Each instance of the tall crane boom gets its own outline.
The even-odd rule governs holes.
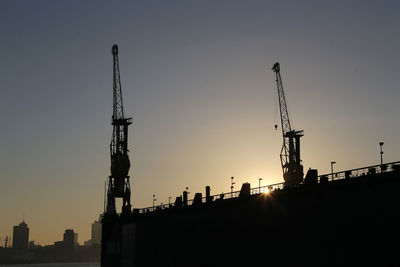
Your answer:
[[[124,112],[123,108],[122,95],[121,84],[119,67],[118,50],[118,45],[114,45],[112,48],[113,62],[113,119],[123,119],[124,117]]]
[[[283,138],[283,143],[280,155],[281,162],[284,180],[287,185],[294,185],[302,182],[303,178],[303,166],[301,165],[300,152],[300,138],[304,135],[302,130],[300,131],[292,130],[290,123],[286,100],[283,87],[282,80],[280,72],[280,63],[275,63],[272,69],[275,73],[278,93],[278,99],[280,111],[281,121],[282,134]]]
[[[115,202],[116,198],[122,198],[123,201],[122,206],[122,213],[131,212],[130,197],[131,193],[128,173],[130,168],[130,162],[128,154],[128,127],[131,123],[131,118],[125,118],[123,107],[121,85],[119,68],[118,51],[118,47],[116,44],[112,47],[113,63],[113,111],[112,120],[113,132],[110,146],[111,170],[111,174],[108,179],[107,188],[107,200],[106,213],[115,213],[116,211]]]

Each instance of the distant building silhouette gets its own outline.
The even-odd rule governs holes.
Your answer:
[[[66,229],[63,235],[63,239],[62,241],[58,241],[54,243],[54,247],[57,249],[60,249],[66,252],[71,252],[74,248],[74,247],[78,246],[78,234],[73,231],[75,230],[71,229]]]
[[[34,241],[29,241],[28,244],[28,248],[34,248],[35,246],[35,245]]]
[[[64,246],[64,242],[62,241],[55,241],[54,244],[54,248],[58,249],[62,249]]]
[[[26,224],[25,221],[22,221],[18,226],[14,226],[13,229],[13,248],[18,249],[22,249],[27,248],[28,244],[29,236],[29,229]]]
[[[102,217],[100,214],[99,220],[95,221],[92,223],[91,234],[91,239],[87,241],[84,242],[84,246],[90,246],[97,245],[101,245],[102,230],[102,226],[101,221]]]
[[[63,244],[65,248],[72,248],[77,245],[78,241],[78,234],[73,232],[75,231],[72,229],[66,229],[64,234],[63,237]]]
[[[92,244],[101,244],[102,229],[101,218],[98,218],[100,219],[92,223],[92,229],[91,238]]]

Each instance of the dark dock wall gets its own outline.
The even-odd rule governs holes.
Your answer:
[[[398,173],[383,173],[355,179],[334,181],[326,184],[318,184],[271,192],[267,195],[259,195],[216,201],[196,207],[175,208],[110,220],[103,232],[102,266],[249,266],[280,266],[284,265],[331,266],[400,266],[399,251],[399,229],[400,177]],[[117,247],[119,237],[120,252],[110,256],[106,252],[106,246]]]

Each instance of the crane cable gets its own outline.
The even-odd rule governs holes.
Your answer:
[[[278,94],[276,89],[274,87],[273,93],[274,91],[274,97],[272,99],[274,112],[274,116],[273,121],[274,119],[274,125],[276,131],[278,128],[278,111],[279,113],[278,108],[277,101],[276,101],[278,98]]]

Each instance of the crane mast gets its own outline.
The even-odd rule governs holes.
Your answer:
[[[126,213],[131,211],[130,196],[131,195],[130,184],[128,173],[130,168],[130,162],[128,154],[128,126],[132,123],[130,118],[125,118],[123,107],[121,85],[119,68],[118,51],[118,45],[114,44],[112,48],[113,62],[113,111],[112,120],[113,132],[110,146],[111,170],[111,174],[108,178],[107,189],[107,196],[106,213],[116,213],[116,209],[115,204],[116,198],[122,198],[123,201],[122,206],[122,213]]]
[[[297,131],[292,129],[290,123],[286,100],[283,87],[282,80],[280,72],[280,63],[275,63],[272,69],[275,73],[278,93],[278,98],[281,120],[281,124],[283,140],[283,143],[280,155],[281,164],[283,173],[283,177],[287,186],[295,185],[303,181],[303,166],[301,165],[300,152],[300,137],[304,136],[303,130]]]

